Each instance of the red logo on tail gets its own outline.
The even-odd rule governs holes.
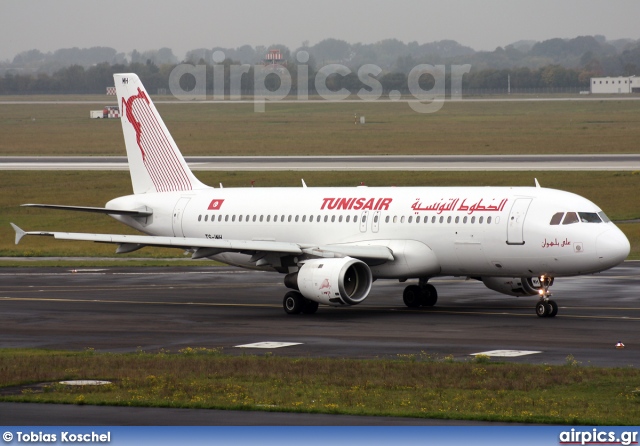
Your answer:
[[[135,119],[133,112],[133,101],[137,99],[143,99],[148,105],[149,101],[145,93],[138,87],[138,95],[131,96],[126,100],[122,97],[122,109],[126,110],[126,115],[127,119],[131,124],[134,128],[136,132],[136,138],[138,146],[141,151],[143,162],[145,159],[145,153],[142,147],[141,142],[142,127],[140,122]],[[124,78],[123,81],[124,84]],[[127,81],[128,84],[128,78]]]
[[[143,163],[157,192],[193,190],[188,169],[176,146],[145,91],[138,86],[137,93],[126,99],[122,96],[121,103],[122,112],[135,131],[136,143],[141,153]]]

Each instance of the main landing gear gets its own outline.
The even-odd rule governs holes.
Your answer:
[[[555,301],[550,299],[551,293],[549,292],[549,288],[553,282],[553,278],[542,276],[540,280],[541,287],[539,291],[540,295],[540,299],[535,308],[538,317],[555,317],[558,311],[558,306]]]
[[[406,287],[403,293],[403,300],[406,306],[410,308],[416,308],[422,306],[435,306],[438,297],[436,288],[432,285],[427,283],[427,279],[420,279],[418,285],[410,285]]]
[[[296,291],[290,291],[285,294],[283,301],[283,308],[287,314],[314,314],[318,309],[319,303],[308,299],[307,299],[300,293]]]

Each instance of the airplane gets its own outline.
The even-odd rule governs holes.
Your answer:
[[[113,74],[134,194],[113,199],[102,208],[27,203],[22,206],[103,213],[146,235],[24,231],[13,223],[17,245],[25,235],[49,236],[63,240],[90,241],[117,244],[116,253],[128,253],[149,246],[180,248],[191,253],[192,259],[214,259],[227,264],[282,273],[287,291],[282,304],[287,314],[314,314],[320,305],[349,306],[364,302],[376,279],[419,280],[403,289],[403,303],[410,308],[434,306],[439,295],[429,279],[442,276],[460,276],[479,280],[489,289],[511,296],[537,296],[535,310],[538,317],[554,317],[559,309],[549,290],[555,278],[597,273],[620,264],[630,253],[630,242],[598,206],[577,194],[541,187],[537,180],[532,187],[307,187],[303,180],[301,187],[252,188],[213,188],[195,178],[136,73]]]

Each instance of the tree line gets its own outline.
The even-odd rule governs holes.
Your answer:
[[[169,82],[170,74],[177,64],[165,64],[157,65],[149,60],[145,63],[135,62],[124,64],[102,63],[86,68],[80,65],[74,65],[63,68],[53,73],[23,74],[8,73],[0,79],[0,95],[18,94],[105,94],[106,87],[113,86],[113,73],[132,72],[138,74],[150,93],[169,92]],[[566,68],[560,65],[554,64],[535,69],[525,67],[515,68],[471,70],[462,77],[462,91],[485,89],[506,91],[509,83],[512,90],[560,88],[589,89],[589,79],[596,73],[583,69]],[[233,67],[240,65],[228,59],[223,62],[225,94],[229,94],[232,87],[239,88],[242,95],[250,95],[254,94],[254,65],[250,66],[240,78],[232,81]],[[332,74],[327,78],[326,85],[329,90],[335,91],[345,89],[352,93],[357,93],[362,89],[371,90],[359,79],[357,70],[353,69],[346,75]],[[384,93],[395,90],[409,94],[408,75],[405,71],[387,71],[373,77],[381,84]],[[206,95],[213,94],[214,80],[219,70],[201,60],[197,65],[206,65]],[[285,65],[292,78],[292,93],[298,92],[298,65],[292,62]],[[180,79],[181,91],[192,91],[197,84],[194,76],[187,74]],[[318,71],[309,67],[307,89],[310,95],[316,94],[315,79]],[[265,86],[272,91],[279,87],[280,80],[278,76],[270,74],[265,78]],[[431,75],[423,75],[420,79],[420,87],[425,90],[431,89],[435,81]],[[449,89],[450,77],[447,72],[445,88]]]

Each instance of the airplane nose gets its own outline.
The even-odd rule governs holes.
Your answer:
[[[600,234],[596,240],[596,252],[601,262],[612,267],[624,261],[630,252],[630,244],[626,236],[617,227]]]

